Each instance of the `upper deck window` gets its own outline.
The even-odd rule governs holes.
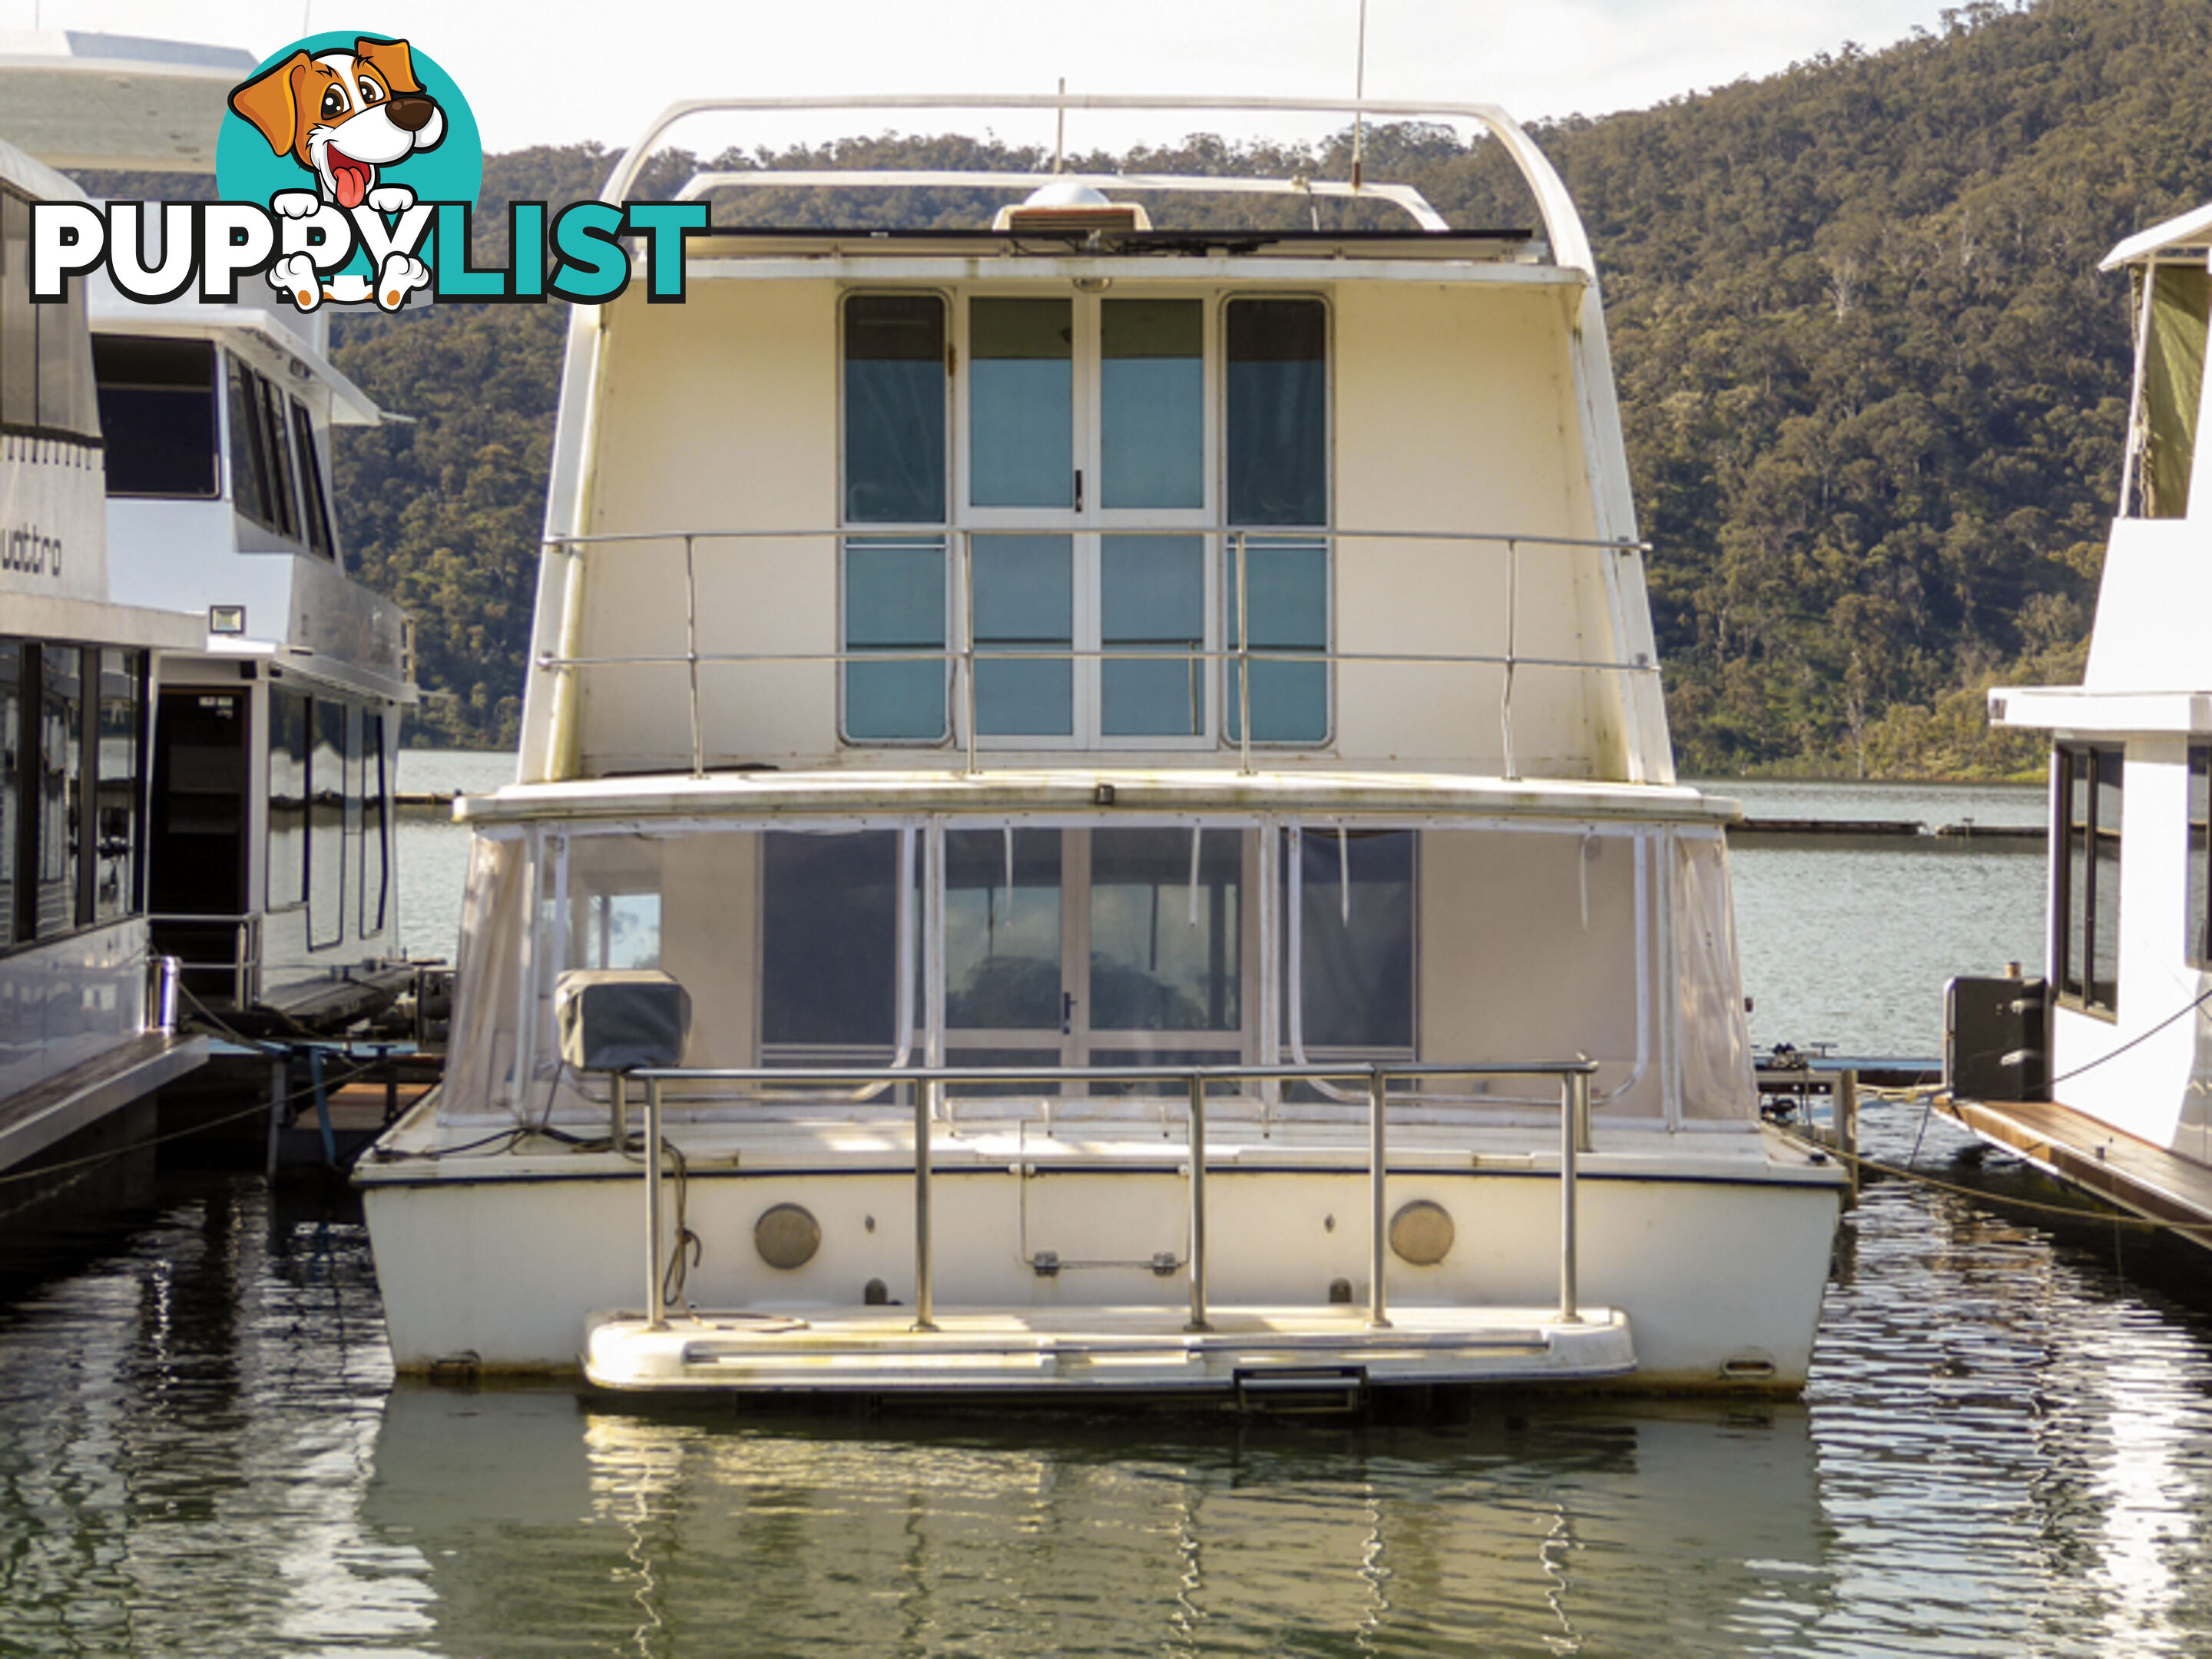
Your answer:
[[[1328,519],[1326,313],[1317,300],[1293,299],[1240,299],[1227,308],[1228,517],[1232,525],[1322,526]]]
[[[846,524],[934,524],[945,536],[848,536],[844,548],[844,650],[902,658],[847,665],[843,732],[854,743],[944,742],[954,732],[947,643],[970,624],[976,658],[973,716],[980,741],[1030,748],[1200,747],[1237,740],[1248,704],[1255,742],[1317,744],[1328,734],[1329,547],[1324,532],[1329,518],[1328,314],[1320,299],[1291,295],[1227,301],[1070,295],[970,295],[955,313],[933,296],[855,295],[844,309]],[[955,419],[945,422],[944,361],[967,364],[951,381]],[[1223,663],[1248,624],[1257,658]]]
[[[107,494],[176,498],[211,498],[220,494],[215,347],[206,341],[100,337],[94,343],[101,424],[108,440]]]
[[[945,518],[945,390],[946,329],[944,301],[933,295],[856,295],[848,301],[844,317],[845,517],[852,523],[940,524]]]
[[[1073,409],[1073,307],[1068,299],[981,298],[972,301],[969,312],[969,504],[975,507],[1066,508],[1073,503],[1075,476]]]
[[[327,494],[313,422],[304,406],[279,390],[265,375],[233,358],[228,373],[228,435],[234,505],[239,513],[284,539],[299,543],[320,557],[335,558],[335,545],[328,516]]]

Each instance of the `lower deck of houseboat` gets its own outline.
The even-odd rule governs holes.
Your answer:
[[[1375,1386],[1615,1384],[1658,1391],[1794,1391],[1803,1384],[1842,1188],[1838,1168],[1762,1127],[1700,1132],[1594,1126],[1580,1146],[1560,1113],[1392,1103],[1380,1137],[1364,1104],[1267,1103],[1254,1094],[1207,1098],[1196,1160],[1187,1098],[1085,1100],[1047,1121],[1043,1099],[954,1098],[922,1128],[907,1107],[702,1106],[669,1115],[657,1193],[647,1180],[649,1135],[471,1130],[419,1108],[359,1170],[399,1366],[576,1372],[610,1387],[733,1391],[1221,1394],[1341,1373]]]

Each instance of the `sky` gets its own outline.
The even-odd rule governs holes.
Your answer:
[[[591,140],[621,149],[669,101],[712,94],[1050,93],[1063,76],[1071,92],[1351,96],[1355,89],[1361,0],[1115,0],[1111,6],[1028,0],[544,0],[527,6],[466,0],[0,0],[0,30],[40,27],[184,38],[267,54],[308,33],[340,28],[407,39],[451,73],[470,100],[489,151]],[[1940,33],[1944,0],[1366,0],[1365,90],[1371,98],[1496,102],[1524,120],[1642,107],[1856,45],[1876,50],[1923,28]],[[846,114],[678,133],[678,141],[697,151],[887,130],[941,130],[976,122],[859,119]],[[1219,120],[1118,125],[1077,115],[1066,136],[1071,149],[1176,138],[1190,129],[1251,134]],[[1049,117],[999,117],[987,125],[1011,143],[1051,143]],[[1326,121],[1279,136],[1304,138],[1343,124]]]

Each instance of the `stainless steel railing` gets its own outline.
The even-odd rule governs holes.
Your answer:
[[[602,551],[681,544],[683,554],[684,650],[585,655],[541,652],[535,666],[561,674],[615,667],[680,667],[687,672],[690,757],[694,775],[704,775],[706,757],[700,671],[703,665],[943,663],[953,678],[951,702],[966,718],[952,724],[969,774],[980,770],[977,665],[1028,660],[1189,663],[1218,665],[1227,674],[1237,703],[1237,745],[1240,772],[1252,772],[1251,666],[1255,663],[1425,667],[1497,667],[1504,672],[1498,714],[1504,774],[1514,778],[1513,702],[1516,675],[1522,670],[1656,676],[1659,665],[1644,653],[1627,660],[1531,655],[1520,651],[1521,566],[1523,551],[1593,551],[1626,557],[1649,551],[1647,543],[1493,532],[1266,528],[1211,526],[1079,527],[1054,526],[969,527],[868,526],[825,529],[629,532],[550,538],[544,544],[549,553],[586,559]],[[1218,540],[1224,544],[1234,579],[1235,645],[1102,648],[1001,647],[977,637],[973,547],[977,538],[1027,533]],[[902,539],[947,549],[957,580],[946,646],[940,648],[843,650],[702,651],[698,590],[701,543],[757,544],[817,541],[879,544]],[[1326,547],[1334,569],[1340,544],[1368,542],[1436,543],[1505,549],[1503,653],[1349,652],[1327,647],[1255,647],[1250,638],[1250,551],[1288,545]]]
[[[646,1091],[645,1172],[648,1326],[658,1330],[667,1324],[664,1279],[662,1174],[665,1132],[663,1086],[669,1082],[712,1081],[764,1085],[913,1085],[916,1330],[936,1329],[932,1196],[933,1133],[947,1085],[1031,1084],[1049,1086],[1087,1081],[1182,1085],[1187,1100],[1189,1330],[1209,1329],[1206,1218],[1206,1090],[1209,1085],[1258,1082],[1364,1082],[1368,1104],[1367,1178],[1370,1201],[1369,1327],[1387,1329],[1389,1088],[1391,1082],[1434,1077],[1556,1077],[1561,1088],[1559,1316],[1562,1324],[1578,1322],[1577,1155],[1590,1147],[1590,1084],[1597,1062],[1578,1060],[1478,1063],[1114,1067],[719,1068],[643,1069],[613,1078],[611,1127],[616,1146],[627,1145],[626,1081],[641,1080]]]
[[[231,1006],[240,1009],[251,1006],[259,999],[262,961],[262,917],[258,915],[156,913],[147,916],[157,948],[169,943],[182,944],[193,938],[212,939],[220,932],[228,933],[231,949],[227,957],[190,957],[173,950],[165,952],[177,957],[179,973],[208,976],[228,975]]]

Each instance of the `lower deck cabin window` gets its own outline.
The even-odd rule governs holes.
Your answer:
[[[272,688],[269,695],[266,903],[271,911],[301,903],[307,898],[307,830],[310,702],[307,697],[283,688]]]
[[[388,900],[389,867],[389,831],[386,805],[390,794],[385,744],[385,717],[380,713],[368,713],[363,715],[362,760],[364,781],[362,792],[362,845],[360,931],[363,939],[372,939],[386,930]]]
[[[2212,968],[2212,746],[2192,745],[2188,751],[2189,787],[2187,859],[2187,887],[2184,949],[2185,961],[2197,968]]]
[[[1414,831],[1408,830],[1334,831],[1317,828],[1291,834],[1283,868],[1297,886],[1296,957],[1285,976],[1285,994],[1297,999],[1286,1025],[1309,1053],[1412,1054],[1414,1042]]]
[[[40,694],[38,704],[39,746],[35,871],[35,934],[42,939],[71,931],[80,922],[80,868],[84,845],[85,690],[81,648],[46,647],[40,651]]]
[[[309,773],[309,947],[324,948],[341,943],[344,934],[343,900],[346,865],[347,785],[352,781],[357,788],[358,772],[349,767],[349,709],[342,702],[318,696],[313,702],[313,742]]]
[[[848,834],[769,834],[763,838],[761,1041],[768,1063],[835,1063],[857,1049],[867,1055],[865,1063],[882,1063],[895,1044],[897,913],[903,892],[898,831],[872,830]]]
[[[95,803],[94,919],[100,922],[116,920],[140,911],[145,828],[143,815],[147,700],[145,663],[142,653],[110,648],[96,653],[99,667]]]
[[[143,653],[94,647],[0,640],[0,950],[53,938],[143,912],[143,773],[147,726],[146,659]]]
[[[2072,1005],[2106,1014],[2117,1012],[2124,752],[2118,748],[2063,745],[2056,751],[2057,835],[2054,837],[2056,873],[2060,890],[2054,951],[2060,997]]]

